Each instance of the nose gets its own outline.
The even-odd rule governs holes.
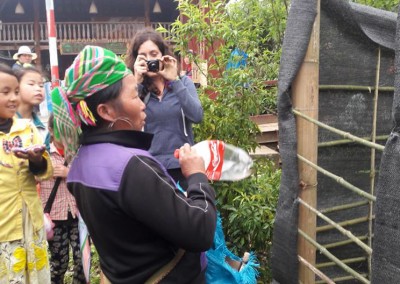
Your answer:
[[[36,84],[36,90],[44,91],[44,87],[42,85],[38,84]]]
[[[146,105],[141,99],[140,101],[141,105],[140,108],[144,111],[146,109]]]
[[[15,101],[19,98],[18,93],[14,91],[14,93],[13,91],[9,98],[10,101]]]

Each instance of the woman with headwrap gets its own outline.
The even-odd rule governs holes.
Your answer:
[[[205,175],[204,163],[201,157],[186,144],[179,149],[179,159],[182,170],[188,181],[187,198],[180,192],[163,166],[148,153],[153,135],[141,131],[145,122],[145,106],[138,96],[137,84],[132,74],[121,60],[112,52],[99,47],[87,46],[76,58],[71,67],[66,70],[65,87],[53,90],[52,95],[55,118],[55,135],[64,143],[67,159],[73,159],[67,181],[68,187],[75,197],[81,214],[86,223],[93,242],[99,254],[101,268],[110,283],[184,283],[204,283],[205,257],[201,252],[207,250],[212,244],[216,223],[215,194]]]

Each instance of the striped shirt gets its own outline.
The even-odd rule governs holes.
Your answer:
[[[69,210],[73,216],[76,216],[78,211],[75,199],[67,189],[66,180],[67,179],[63,178],[57,190],[56,196],[54,200],[50,214],[52,220],[58,221],[67,220]],[[52,190],[55,182],[56,181],[56,177],[51,178],[51,179],[40,182],[40,196],[43,207],[44,208]],[[50,143],[50,154],[51,160],[53,167],[59,164],[64,165],[64,159],[57,151],[54,145]]]

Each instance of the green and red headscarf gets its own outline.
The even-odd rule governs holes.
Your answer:
[[[80,126],[82,122],[86,124],[95,126],[96,122],[92,113],[88,108],[84,99],[109,86],[122,79],[131,72],[120,58],[110,50],[95,46],[86,46],[77,56],[72,64],[66,71],[65,75],[64,86],[55,88],[52,92],[52,99],[54,115],[54,134],[56,139],[60,140],[63,144],[67,160],[70,160],[76,152],[79,146],[78,141],[81,130]]]

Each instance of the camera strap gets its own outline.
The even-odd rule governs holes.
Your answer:
[[[57,177],[57,179],[55,181],[54,185],[47,201],[44,209],[44,213],[50,213],[52,206],[56,196],[57,190],[62,180],[62,177]],[[64,164],[64,166],[67,166],[67,161],[65,161]]]
[[[151,94],[151,92],[149,92],[144,96],[143,101],[143,102],[146,106],[150,98]]]

